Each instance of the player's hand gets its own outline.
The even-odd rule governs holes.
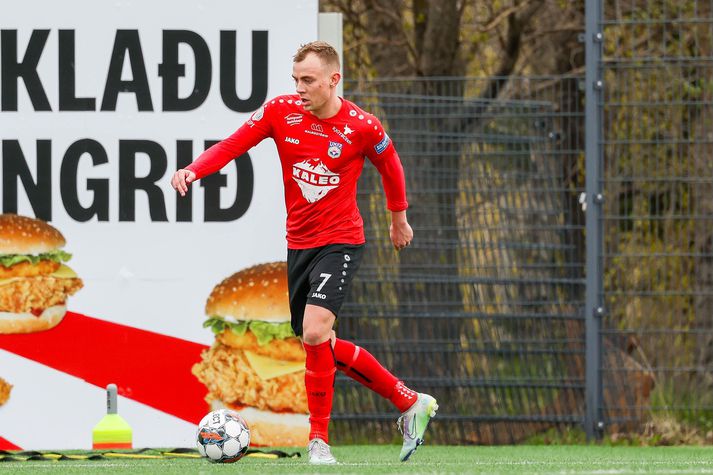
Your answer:
[[[188,190],[188,186],[196,179],[195,173],[189,170],[183,169],[178,169],[174,174],[171,181],[173,188],[179,192],[181,196],[185,196]]]
[[[399,251],[410,245],[413,238],[413,231],[407,220],[405,211],[398,212],[392,212],[392,221],[390,227],[390,237],[395,249]]]

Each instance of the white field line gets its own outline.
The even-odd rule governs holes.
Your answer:
[[[713,466],[713,461],[703,460],[696,460],[684,462],[644,461],[637,463],[621,461],[607,461],[601,465],[626,465],[630,468],[598,469],[587,469],[543,470],[536,470],[534,466],[565,466],[574,467],[584,465],[592,466],[592,461],[495,461],[435,462],[421,461],[406,465],[400,462],[341,462],[335,467],[335,472],[343,472],[340,468],[359,467],[374,467],[403,468],[405,473],[433,473],[433,470],[446,469],[447,473],[460,472],[466,465],[475,468],[471,473],[479,473],[498,474],[497,467],[494,472],[492,467],[521,466],[528,466],[535,469],[527,472],[533,475],[609,475],[632,474],[680,475],[713,474],[713,467],[708,468],[704,466]],[[150,469],[159,469],[155,460],[133,460],[128,462],[63,461],[42,462],[38,461],[16,462],[8,462],[1,465],[0,469],[9,469],[13,471],[20,471],[53,468],[60,474],[63,464],[69,467],[93,468],[99,470],[115,468]],[[264,462],[260,465],[266,472],[283,473],[291,467],[303,467],[307,461],[284,461],[280,462]],[[680,465],[691,467],[674,469],[664,467],[650,468],[651,465]]]

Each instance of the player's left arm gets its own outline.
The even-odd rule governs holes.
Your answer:
[[[374,119],[376,124],[376,129],[370,129],[365,141],[365,153],[380,173],[387,201],[387,207],[391,212],[390,238],[395,248],[401,250],[410,244],[413,238],[413,231],[407,220],[406,211],[408,207],[404,171],[401,161],[391,140],[378,120]]]

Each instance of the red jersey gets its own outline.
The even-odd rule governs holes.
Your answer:
[[[266,138],[271,137],[276,144],[282,168],[287,216],[287,246],[292,249],[305,249],[331,244],[361,244],[365,242],[362,218],[358,209],[356,199],[357,181],[362,172],[365,157],[369,158],[381,174],[389,210],[400,211],[407,209],[403,168],[392,143],[378,119],[349,101],[342,99],[342,106],[335,116],[322,120],[304,109],[297,94],[275,97],[253,113],[250,119],[229,137],[208,149],[186,168],[192,171],[200,178],[215,172]]]

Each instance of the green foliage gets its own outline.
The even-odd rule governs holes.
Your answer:
[[[675,385],[671,379],[664,381],[654,390],[651,400],[651,405],[657,414],[674,420],[690,431],[695,431],[707,436],[713,437],[713,402],[713,394],[708,386],[693,378],[683,382],[681,377]]]

